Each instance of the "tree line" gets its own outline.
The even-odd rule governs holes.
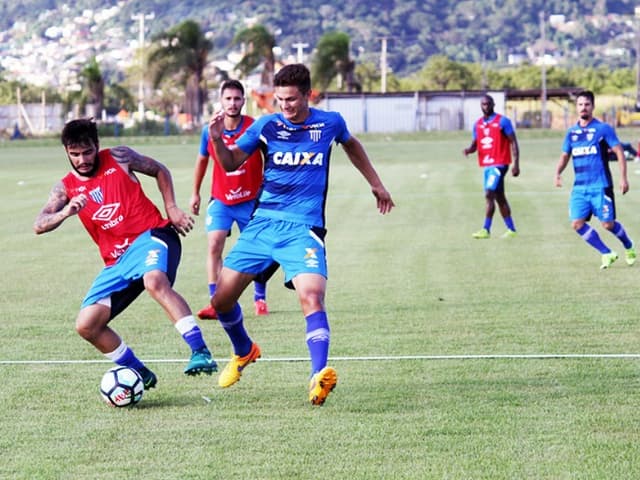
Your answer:
[[[260,72],[261,89],[269,91],[273,84],[273,76],[279,65],[279,59],[276,53],[276,37],[265,25],[255,24],[236,33],[228,47],[241,50],[244,54],[232,72],[217,71],[213,78],[205,76],[213,46],[197,21],[188,20],[153,36],[145,60],[145,74],[154,93],[148,100],[149,107],[161,114],[169,112],[175,105],[195,119],[200,119],[205,112],[209,90],[217,87],[223,80],[232,76],[242,79],[256,71]],[[431,55],[417,72],[401,78],[390,72],[384,80],[387,92],[437,90],[488,90],[541,88],[541,67],[529,64],[504,67],[491,62],[468,63],[456,61],[444,55]],[[323,35],[315,46],[310,62],[314,89],[321,93],[326,91],[379,92],[382,81],[380,66],[372,61],[359,62],[350,55],[350,36],[344,32],[332,31]],[[71,104],[93,104],[96,111],[124,109],[134,111],[137,98],[131,89],[139,72],[127,72],[124,82],[111,82],[106,77],[94,57],[80,72],[82,87],[81,91],[64,93],[53,91],[45,92],[49,102],[63,102],[70,110]],[[605,93],[623,94],[635,91],[636,74],[633,68],[585,67],[574,66],[570,67],[551,66],[546,68],[546,84],[548,88],[574,86],[589,88],[598,94]],[[43,89],[0,79],[0,104],[16,103],[15,89],[20,86],[22,102],[40,102]]]

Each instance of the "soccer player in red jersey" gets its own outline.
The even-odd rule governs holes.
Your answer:
[[[510,165],[512,174],[515,178],[520,174],[519,161],[519,148],[515,131],[511,122],[507,117],[494,112],[495,101],[490,95],[484,95],[481,102],[482,117],[476,121],[473,128],[471,145],[463,150],[465,156],[474,152],[478,151],[478,165],[484,169],[484,185],[486,204],[484,225],[482,229],[472,235],[475,239],[488,239],[490,234],[496,203],[508,230],[501,236],[507,238],[516,237],[516,229],[511,214],[511,209],[505,194],[504,181]]]
[[[202,130],[200,148],[195,165],[193,190],[190,202],[191,213],[199,215],[201,203],[200,190],[209,162],[209,158],[213,159],[211,195],[207,209],[206,226],[208,241],[208,248],[206,264],[210,298],[214,295],[222,265],[222,255],[226,239],[235,221],[241,232],[249,221],[262,183],[263,171],[263,159],[260,151],[255,152],[236,170],[227,172],[216,159],[216,154],[210,139],[207,123]],[[225,114],[222,140],[229,146],[235,144],[235,140],[254,122],[253,118],[241,113],[245,100],[244,86],[237,80],[226,80],[221,87],[221,107]],[[266,299],[266,281],[257,278],[254,282],[254,299],[256,315],[268,315]],[[217,315],[213,307],[209,304],[197,313],[200,319],[216,319]]]
[[[54,230],[68,218],[77,215],[91,237],[98,246],[105,266],[98,275],[82,303],[76,322],[77,333],[115,363],[132,368],[140,373],[146,389],[155,387],[158,378],[142,362],[110,326],[110,321],[126,308],[145,290],[159,303],[192,351],[191,360],[183,372],[188,375],[209,374],[218,370],[190,308],[182,296],[173,289],[181,254],[181,242],[178,234],[185,235],[192,229],[194,220],[177,206],[170,172],[164,165],[125,146],[100,150],[96,123],[91,119],[77,119],[67,123],[62,131],[61,140],[72,168],[70,172],[53,186],[48,200],[35,220],[34,232],[40,234]],[[155,178],[162,197],[167,219],[145,194],[137,177],[137,173]]]

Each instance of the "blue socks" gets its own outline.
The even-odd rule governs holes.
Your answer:
[[[598,233],[589,225],[585,223],[581,228],[576,230],[576,231],[586,242],[597,250],[602,254],[610,253],[611,250],[603,243]]]
[[[625,249],[631,248],[633,244],[629,238],[623,226],[619,222],[615,221],[613,229],[611,231],[622,243]]]
[[[504,218],[504,222],[507,228],[512,231],[516,231],[516,230],[513,219],[509,215],[509,217]]]
[[[327,317],[326,312],[322,311],[318,311],[306,317],[306,341],[310,355],[312,375],[321,370],[327,365],[330,339],[330,330]]]
[[[144,368],[144,364],[137,358],[132,350],[122,341],[121,341],[120,345],[112,352],[104,354],[107,358],[111,360],[118,365],[128,367],[133,369],[139,371]]]
[[[244,328],[242,311],[240,305],[236,302],[234,308],[229,312],[224,313],[220,312],[217,312],[219,322],[229,337],[234,349],[234,353],[242,357],[247,355],[250,351],[253,342]]]
[[[266,283],[263,283],[255,281],[254,284],[254,301],[261,300],[266,300]]]
[[[201,330],[197,324],[193,315],[184,317],[176,322],[175,327],[182,336],[185,341],[193,351],[199,350],[206,347],[205,341],[204,341]]]

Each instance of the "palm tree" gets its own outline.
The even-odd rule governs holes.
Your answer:
[[[94,105],[93,106],[95,114],[99,119],[103,109],[105,83],[98,62],[94,56],[89,63],[81,70],[80,75],[83,81],[83,88],[82,103]]]
[[[275,46],[275,37],[263,26],[258,24],[237,33],[232,42],[235,45],[244,44],[246,49],[244,55],[236,67],[246,77],[261,64],[263,67],[261,75],[261,84],[265,90],[270,90],[273,86],[273,80],[275,65],[275,58],[273,50]]]
[[[320,39],[317,45],[317,51],[312,66],[312,77],[321,90],[326,90],[329,86],[335,77],[339,76],[340,81],[344,81],[344,84],[338,84],[341,89],[345,83],[349,91],[361,90],[360,84],[356,81],[355,74],[355,63],[350,57],[350,38],[346,33],[340,32],[331,32],[323,35]]]
[[[208,55],[213,45],[205,36],[198,23],[192,20],[186,20],[177,26],[154,37],[152,41],[152,49],[148,59],[148,63],[153,75],[153,85],[155,89],[164,81],[175,75],[178,81],[184,88],[185,94],[183,108],[184,112],[191,115],[192,119],[200,125],[206,99],[206,90],[204,78],[204,71],[208,62]]]

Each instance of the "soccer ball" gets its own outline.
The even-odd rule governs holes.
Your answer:
[[[101,381],[100,388],[101,395],[107,404],[114,407],[125,407],[137,404],[142,398],[144,390],[144,385],[141,377],[138,372],[133,369],[122,366],[118,366],[112,368],[105,373]]]

